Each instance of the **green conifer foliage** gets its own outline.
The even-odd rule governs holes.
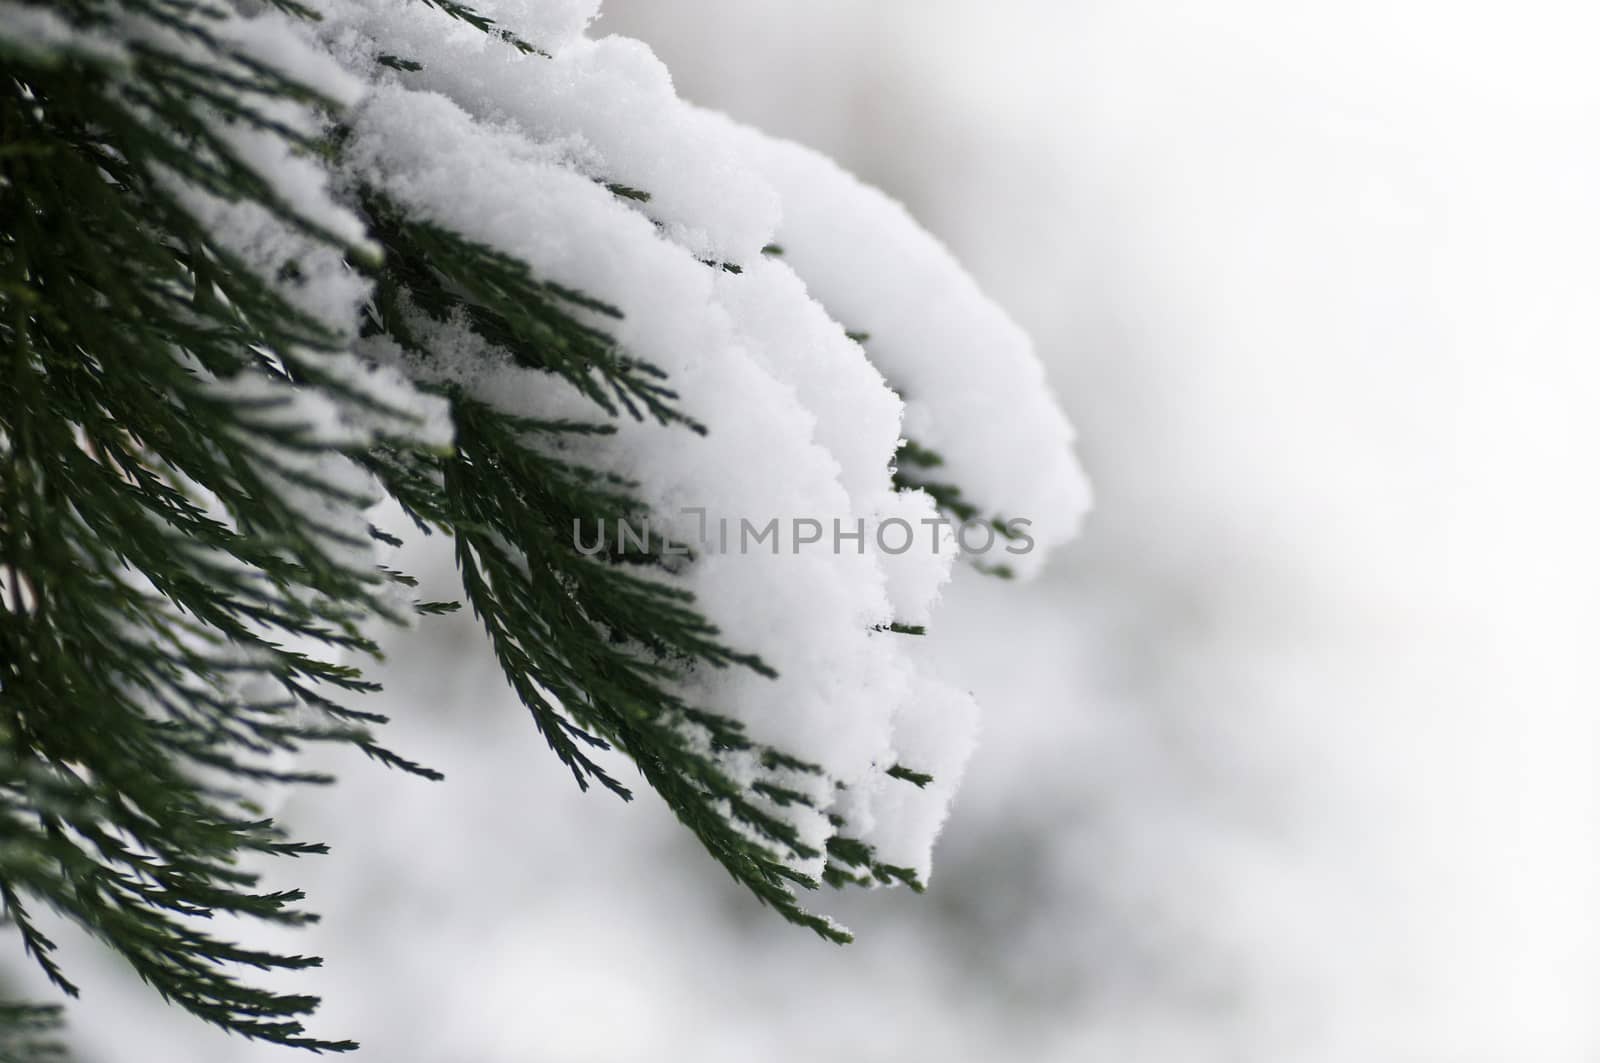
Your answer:
[[[359,516],[386,491],[421,526],[453,535],[466,598],[535,725],[578,782],[629,795],[592,752],[617,748],[734,877],[787,918],[840,942],[848,933],[801,907],[795,890],[817,886],[791,863],[819,856],[774,809],[809,800],[795,784],[820,768],[750,740],[736,723],[681,700],[671,682],[689,668],[772,670],[702,619],[689,595],[657,577],[694,558],[659,538],[647,550],[583,556],[571,539],[574,518],[605,523],[644,516],[628,482],[570,457],[570,443],[636,417],[700,433],[658,369],[621,351],[601,325],[615,309],[530,275],[525,266],[447,229],[409,217],[371,188],[350,191],[369,238],[353,238],[284,196],[236,135],[243,130],[337,169],[341,103],[241,46],[227,32],[234,8],[205,0],[63,0],[6,5],[0,53],[0,898],[26,949],[61,990],[76,993],[36,912],[48,908],[112,948],[163,998],[232,1033],[327,1052],[356,1047],[306,1032],[315,997],[260,988],[246,972],[306,968],[317,958],[249,949],[203,927],[220,914],[292,926],[313,921],[298,891],[263,888],[257,857],[316,855],[323,847],[290,838],[250,800],[252,785],[329,783],[293,767],[293,754],[309,742],[350,744],[383,764],[432,779],[436,773],[378,743],[360,662],[380,655],[364,624],[448,605],[405,601],[411,581],[378,565],[375,544],[396,541]],[[519,365],[553,374],[593,400],[593,420],[545,422],[502,413],[445,384],[418,385],[427,395],[374,387],[356,354],[379,337],[424,364],[431,356],[422,323],[455,319]],[[268,275],[196,215],[194,189],[223,204],[249,205],[293,238],[336,253],[372,286],[362,337],[343,335],[297,303],[297,259]],[[827,883],[911,881],[910,870],[881,864],[863,842],[836,837],[827,844]],[[0,1010],[1,1058],[39,1058],[52,1012],[19,1005]],[[539,51],[458,3],[433,5],[531,55]],[[428,427],[430,403],[449,406],[453,443]],[[287,103],[320,115],[316,134],[282,117]],[[908,767],[893,777],[921,787],[928,777]],[[310,19],[310,10],[279,0],[276,9]],[[617,186],[615,194],[645,202],[649,192]]]
[[[42,904],[84,928],[122,955],[155,991],[206,1020],[249,1036],[322,1050],[354,1047],[306,1035],[300,1022],[316,999],[252,987],[238,970],[310,967],[316,958],[247,950],[199,928],[203,919],[223,913],[290,925],[311,921],[298,891],[262,891],[244,864],[252,853],[304,856],[322,848],[290,840],[244,798],[241,783],[329,781],[275,766],[305,742],[345,742],[408,772],[433,773],[379,746],[370,729],[382,719],[343,703],[374,686],[341,657],[377,652],[360,627],[370,615],[391,613],[382,573],[363,559],[368,544],[318,514],[367,502],[339,472],[346,444],[301,417],[299,389],[390,422],[396,446],[408,437],[402,411],[379,409],[335,372],[345,341],[299,311],[201,226],[173,192],[174,172],[229,200],[256,202],[299,230],[332,239],[286,204],[219,133],[216,115],[296,140],[266,109],[283,97],[325,105],[314,92],[211,35],[203,6],[129,3],[125,7],[181,31],[185,55],[150,47],[11,50],[0,89],[0,581],[0,895],[28,950],[63,991],[76,991],[30,913]],[[88,31],[110,19],[113,5],[87,3],[58,9]]]

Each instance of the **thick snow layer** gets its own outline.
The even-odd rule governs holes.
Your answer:
[[[1090,503],[1089,483],[1071,453],[1072,430],[1051,394],[1030,340],[978,286],[937,240],[918,226],[901,206],[812,150],[725,122],[726,139],[741,145],[742,156],[780,191],[784,218],[774,241],[817,299],[855,334],[863,334],[868,354],[906,401],[904,433],[945,460],[932,479],[955,484],[988,517],[1030,520],[1032,535],[1048,548],[1073,538]],[[1042,567],[1046,552],[1037,549],[1005,559],[1018,576],[1032,575]]]
[[[703,519],[716,546],[683,576],[705,614],[738,647],[758,653],[781,673],[777,682],[744,670],[695,673],[686,692],[696,703],[744,722],[754,737],[828,768],[830,782],[867,786],[897,759],[893,720],[911,711],[914,672],[899,637],[873,630],[896,621],[876,548],[832,550],[831,528],[869,521],[889,502],[888,467],[898,435],[898,403],[842,332],[814,306],[787,268],[776,264],[738,276],[710,269],[602,187],[565,167],[511,129],[486,127],[442,96],[388,85],[377,88],[355,121],[348,159],[354,172],[415,212],[530,263],[537,274],[604,300],[624,312],[616,336],[628,350],[667,371],[689,414],[711,428],[704,438],[679,427],[624,420],[617,435],[588,443],[586,459],[635,480],[643,497],[677,538],[697,543]],[[483,398],[506,403],[505,376],[529,376],[520,413],[548,418],[584,415],[575,390],[501,364]],[[723,521],[765,523],[779,519],[781,551],[719,549]],[[488,353],[463,333],[438,346],[460,380]],[[908,604],[920,616],[951,558],[930,552],[916,559],[929,570],[918,582],[926,600]],[[825,547],[800,551],[789,531],[800,520],[815,520],[829,531]],[[830,833],[825,810],[788,812],[814,845]],[[824,385],[813,360],[828,368],[830,351],[843,365]],[[822,417],[840,448],[832,452],[818,436]],[[864,422],[855,435],[841,431],[840,416]],[[723,289],[734,292],[733,309],[717,298]],[[870,807],[854,827],[871,829]],[[915,847],[924,852],[932,842],[931,830]]]
[[[777,808],[817,847],[835,830],[870,841],[886,861],[927,873],[930,850],[974,739],[975,707],[912,655],[914,637],[887,628],[927,625],[958,549],[925,493],[895,491],[890,474],[902,436],[942,453],[947,476],[990,516],[1032,520],[1039,550],[999,559],[1024,576],[1038,570],[1047,548],[1068,539],[1087,505],[1087,487],[1070,453],[1071,431],[1048,393],[1028,341],[903,210],[801,149],[775,143],[678,99],[666,68],[638,41],[583,36],[595,4],[489,4],[482,11],[545,54],[526,54],[423,3],[329,0],[320,32],[332,55],[373,82],[351,121],[344,180],[373,187],[408,210],[528,263],[534,275],[582,291],[623,311],[620,322],[602,322],[627,351],[665,370],[685,412],[710,432],[623,420],[616,435],[578,443],[581,459],[631,479],[667,534],[702,547],[679,580],[734,647],[757,653],[781,674],[776,681],[740,669],[691,673],[682,692],[695,703],[743,722],[753,737],[827,769],[812,785],[819,809]],[[597,411],[571,386],[516,366],[460,326],[415,318],[435,356],[407,371],[452,380],[502,410],[549,418],[592,418]],[[936,776],[925,790],[885,773],[897,765]],[[393,72],[380,55],[420,64],[419,71]],[[872,332],[864,347],[846,329]]]
[[[422,70],[403,76],[406,86],[441,91],[475,118],[513,126],[535,142],[563,149],[575,169],[598,180],[648,192],[650,200],[639,207],[698,258],[744,264],[757,256],[778,223],[779,205],[775,191],[753,173],[713,118],[689,107],[676,97],[668,71],[641,42],[612,37],[597,41],[571,36],[556,43],[552,58],[523,54],[420,3],[395,3],[390,0],[343,0],[329,5],[328,34],[352,61],[389,53],[421,64]]]

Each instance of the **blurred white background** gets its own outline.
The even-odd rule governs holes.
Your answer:
[[[294,798],[285,810],[299,836],[331,841],[335,855],[290,870],[327,922],[291,945],[327,956],[320,1033],[359,1038],[373,1061],[884,1060],[1578,1063],[1600,1059],[1600,783],[1596,783],[1600,396],[1600,69],[1592,58],[1600,20],[1579,4],[1093,0],[609,0],[599,29],[648,41],[688,98],[821,149],[907,203],[1035,337],[1073,421],[1100,501],[1085,536],[1026,588],[962,574],[931,635],[945,667],[985,705],[985,736],[940,847],[931,891],[823,898],[861,938],[840,950],[784,925],[736,890],[651,798],[630,806],[575,790],[501,684],[466,619],[404,635],[388,671],[392,745],[448,773],[434,787],[346,758],[337,790]],[[291,1058],[203,1030],[109,968],[90,978],[76,1019],[86,1061]],[[408,559],[448,592],[448,558],[425,548]],[[92,949],[67,943],[73,974],[95,965]]]

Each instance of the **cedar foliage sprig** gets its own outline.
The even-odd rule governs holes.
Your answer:
[[[658,369],[618,348],[607,329],[616,309],[530,275],[525,265],[405,211],[369,187],[355,203],[383,257],[283,195],[237,140],[242,130],[336,167],[338,102],[253,55],[227,32],[237,12],[218,0],[25,0],[22,9],[71,31],[34,42],[0,28],[0,899],[26,950],[61,991],[76,994],[40,910],[83,928],[123,958],[162,997],[231,1033],[322,1052],[355,1048],[305,1031],[316,997],[259,988],[243,972],[306,969],[318,958],[247,948],[201,927],[218,914],[292,927],[315,921],[298,890],[266,888],[253,868],[261,857],[319,855],[322,845],[292,840],[251,801],[252,786],[332,781],[286,765],[309,742],[348,745],[389,766],[432,779],[437,773],[380,745],[372,732],[384,719],[347,703],[377,689],[356,663],[380,655],[363,626],[374,616],[398,618],[410,579],[377,565],[369,548],[394,536],[349,518],[386,491],[421,525],[453,534],[466,597],[535,725],[578,782],[630,796],[594,752],[618,749],[737,881],[789,919],[838,942],[849,934],[800,906],[797,891],[818,885],[792,864],[823,857],[825,883],[916,881],[849,838],[815,852],[782,814],[822,769],[751,740],[739,725],[677,694],[694,668],[772,670],[710,626],[670,576],[691,558],[658,538],[645,550],[583,556],[571,539],[572,520],[636,522],[645,514],[631,484],[575,458],[576,444],[633,417],[702,433]],[[463,322],[489,349],[574,387],[595,405],[593,422],[545,422],[508,415],[443,382],[427,385],[449,404],[455,445],[441,451],[414,409],[362,384],[350,352],[368,349],[299,306],[295,262],[268,276],[196,216],[198,194],[258,212],[308,245],[341,253],[373,282],[364,340],[386,339],[419,366],[434,358],[422,323]],[[42,1055],[51,1009],[0,1006],[0,1050]],[[527,55],[543,54],[461,3],[425,1]],[[283,116],[286,103],[324,115],[312,130]],[[272,0],[283,15],[313,20],[309,6]],[[402,75],[417,64],[385,54],[380,63]],[[737,782],[732,763],[752,769],[754,785]],[[412,603],[414,612],[439,613],[450,603]],[[613,185],[618,195],[644,202],[648,193]]]
[[[318,514],[367,501],[339,472],[344,447],[302,416],[294,395],[301,379],[324,379],[345,341],[299,310],[197,221],[179,198],[180,181],[228,201],[257,203],[294,229],[326,241],[333,236],[282,199],[219,130],[235,122],[287,139],[299,136],[269,114],[277,100],[328,103],[312,88],[261,66],[214,32],[211,8],[154,1],[55,6],[85,32],[109,31],[127,17],[170,32],[127,47],[9,53],[0,89],[0,454],[0,896],[28,951],[62,991],[77,993],[32,909],[37,903],[83,928],[122,956],[160,995],[210,1022],[247,1036],[318,1050],[347,1051],[354,1043],[308,1036],[302,1022],[317,998],[251,986],[237,972],[312,967],[317,958],[248,949],[201,930],[196,922],[224,913],[294,927],[311,921],[298,890],[266,890],[244,865],[252,854],[320,854],[322,846],[292,841],[244,795],[250,782],[329,782],[279,765],[306,742],[348,743],[401,770],[435,774],[379,746],[370,730],[382,717],[341,706],[339,698],[376,689],[339,655],[377,653],[360,626],[372,615],[393,615],[379,570],[349,559],[368,544]]]
[[[688,704],[672,690],[687,669],[742,667],[773,676],[760,658],[732,651],[696,611],[690,595],[645,572],[669,569],[687,550],[652,535],[644,548],[586,558],[574,542],[575,525],[648,524],[629,484],[563,456],[569,438],[615,431],[610,423],[553,423],[515,417],[447,386],[457,433],[450,456],[397,456],[377,466],[391,492],[420,522],[452,531],[467,600],[487,631],[502,668],[549,745],[583,788],[594,782],[627,799],[632,793],[590,756],[594,749],[616,748],[633,760],[645,779],[736,879],[786,917],[835,941],[849,941],[849,932],[799,906],[793,887],[813,889],[818,883],[788,866],[788,860],[820,857],[770,805],[774,796],[810,801],[783,784],[795,774],[819,774],[821,769],[752,744],[737,722]],[[596,404],[598,414],[640,416],[705,432],[676,408],[657,368],[620,354],[605,332],[574,317],[580,311],[613,318],[612,308],[534,280],[520,264],[428,223],[405,219],[379,196],[367,195],[365,203],[385,252],[365,335],[385,338],[424,365],[434,356],[416,318],[462,322],[478,339],[515,364],[556,374]],[[722,761],[729,752],[752,753],[767,775],[750,793],[730,776]]]
[[[37,1005],[13,1003],[0,1003],[0,1063],[68,1063],[68,1053],[61,1037],[63,1028],[62,1009],[56,1005]]]

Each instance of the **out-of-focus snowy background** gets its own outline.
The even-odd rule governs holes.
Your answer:
[[[348,758],[335,791],[293,797],[283,811],[300,836],[330,841],[335,855],[285,870],[327,922],[290,940],[329,965],[297,983],[327,995],[318,1033],[359,1038],[377,1061],[887,1060],[1577,1063],[1600,1059],[1600,783],[1596,782],[1600,399],[1600,72],[1591,59],[1599,23],[1576,4],[1095,0],[609,0],[599,28],[648,41],[688,98],[821,149],[907,203],[1035,337],[1073,422],[1099,499],[1084,538],[1021,588],[962,573],[929,636],[946,672],[979,694],[985,733],[937,855],[932,889],[823,898],[861,939],[841,950],[783,924],[737,890],[649,795],[631,807],[574,789],[501,684],[468,619],[446,620],[398,637],[387,674],[392,745],[448,773],[432,786]],[[86,985],[76,1031],[85,1061],[291,1059],[197,1027],[69,939],[64,960]],[[434,546],[402,559],[447,592],[448,560]]]

